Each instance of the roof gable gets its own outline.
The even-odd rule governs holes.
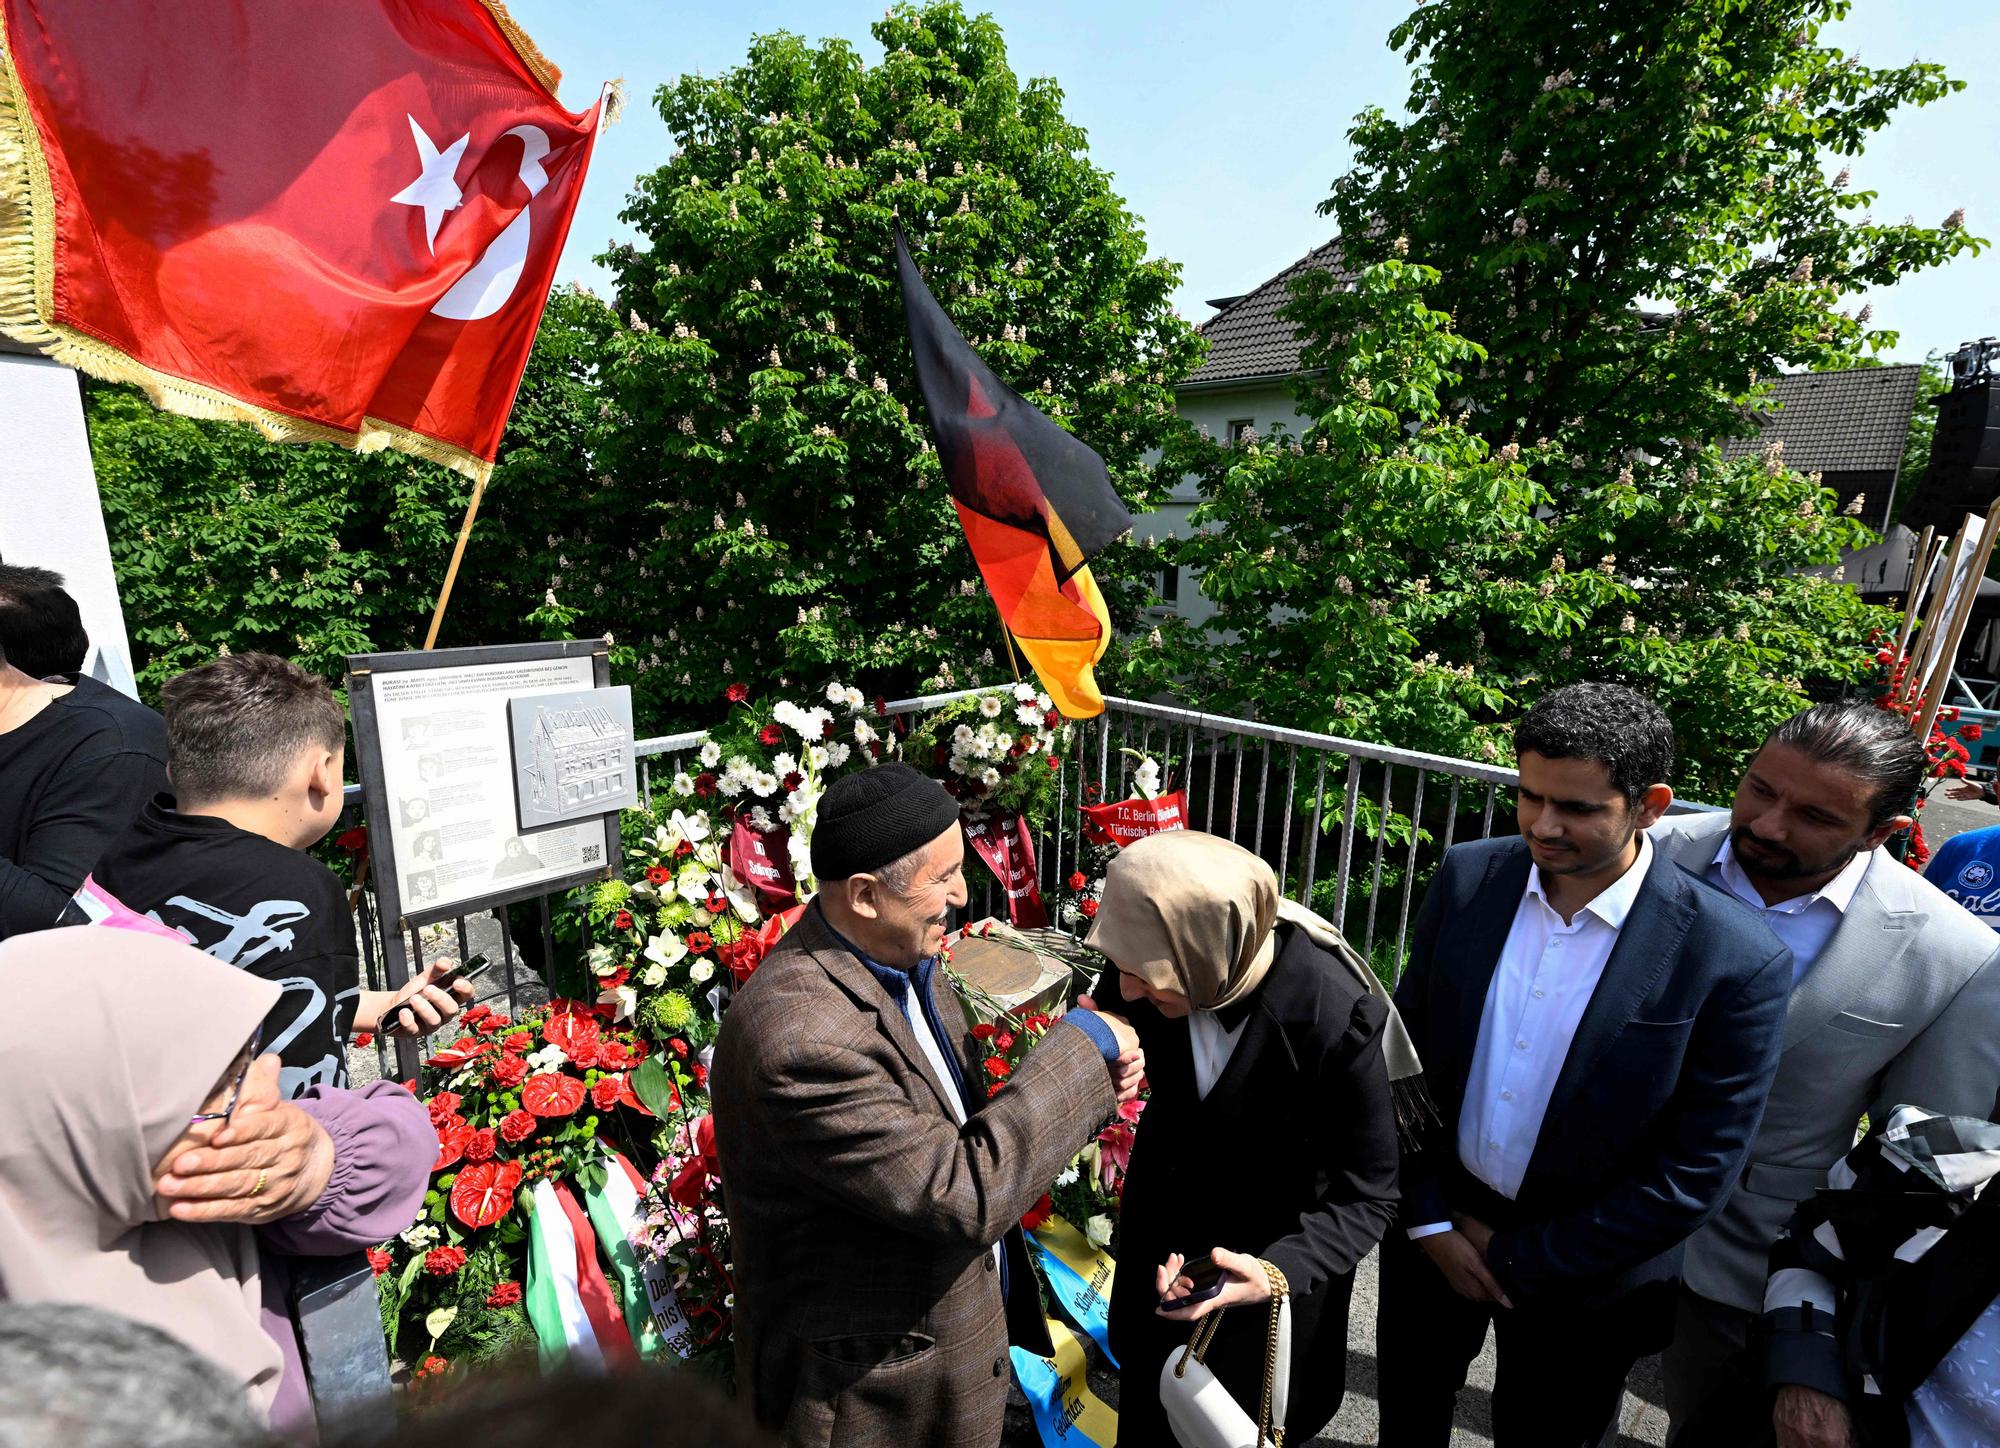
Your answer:
[[[1738,458],[1758,452],[1781,439],[1785,466],[1804,473],[1894,472],[1899,468],[1917,392],[1920,366],[1904,365],[1787,374],[1774,379],[1771,398],[1780,404],[1779,411],[1756,414],[1762,430],[1754,437],[1727,440],[1723,445],[1725,457]]]
[[[1197,385],[1293,374],[1299,370],[1300,344],[1292,325],[1280,319],[1276,313],[1291,300],[1291,280],[1309,269],[1328,272],[1345,281],[1357,275],[1344,266],[1337,237],[1311,252],[1253,290],[1237,298],[1197,329],[1210,343],[1208,358],[1182,385]]]

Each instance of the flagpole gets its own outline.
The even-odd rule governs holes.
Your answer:
[[[1021,682],[1021,673],[1011,631],[1002,617],[1000,623],[1015,683]],[[998,604],[995,600],[996,617],[998,613]]]
[[[482,497],[486,479],[483,475],[475,479],[473,490],[429,626],[423,648],[429,652],[435,644]]]

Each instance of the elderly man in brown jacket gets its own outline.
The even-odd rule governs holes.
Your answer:
[[[938,784],[901,765],[883,765],[837,782],[821,801],[811,847],[821,890],[814,904],[734,998],[717,1044],[711,1081],[718,1156],[734,1246],[738,1394],[794,1448],[994,1448],[1001,1436],[1010,1340],[1050,1351],[1018,1219],[1121,1101],[1136,1093],[1143,1066],[1130,1025],[1082,1004],[1047,1034],[995,1097],[985,1098],[963,1016],[937,963],[949,912],[967,901],[957,806]]]

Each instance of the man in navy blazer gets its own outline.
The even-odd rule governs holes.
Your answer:
[[[1651,701],[1622,686],[1582,683],[1549,693],[1516,726],[1519,838],[1478,841],[1448,851],[1426,895],[1395,1001],[1419,1051],[1440,1119],[1403,1158],[1400,1226],[1384,1243],[1378,1338],[1382,1443],[1387,1448],[1441,1448],[1449,1441],[1456,1394],[1492,1323],[1499,1352],[1492,1427],[1498,1448],[1594,1448],[1616,1413],[1630,1366],[1670,1337],[1683,1242],[1721,1208],[1741,1170],[1775,1072],[1791,974],[1790,953],[1753,913],[1658,854],[1643,833],[1671,804],[1672,728]]]

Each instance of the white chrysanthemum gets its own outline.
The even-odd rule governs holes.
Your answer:
[[[557,1071],[569,1060],[561,1047],[554,1044],[548,1044],[539,1050],[529,1055],[526,1060],[531,1072],[536,1074]]]
[[[1029,703],[1034,700],[1036,692],[1034,686],[1025,682],[1018,682],[1014,687],[1014,697],[1017,703]]]
[[[654,963],[646,966],[640,974],[641,983],[650,989],[656,989],[665,983],[667,972],[665,965]]]
[[[851,753],[850,747],[846,744],[841,742],[834,742],[826,747],[827,764],[835,769],[844,765],[850,757]]]
[[[996,768],[989,767],[982,771],[979,777],[982,783],[989,789],[997,787],[1000,782],[1001,776]]]
[[[677,772],[673,779],[672,788],[676,795],[684,796],[692,794],[694,790],[694,783],[691,777],[684,772]]]
[[[753,828],[761,832],[769,832],[774,826],[774,822],[768,810],[761,804],[752,807],[748,817]]]
[[[802,732],[801,721],[803,717],[803,712],[798,705],[787,700],[781,700],[773,707],[773,717],[775,722],[790,728],[795,732]]]
[[[1036,705],[1045,714],[1053,708],[1053,702],[1050,696],[1045,692],[1036,694]]]
[[[732,798],[741,794],[745,786],[743,778],[732,774],[719,778],[717,782],[717,788],[724,797]]]
[[[822,739],[830,735],[833,715],[827,709],[815,707],[804,716],[804,723],[799,732],[808,740]]]
[[[721,753],[719,745],[712,740],[704,743],[701,747],[699,757],[704,768],[712,768],[720,761]]]
[[[767,798],[773,795],[779,787],[779,780],[772,773],[759,771],[750,778],[749,787],[759,797]]]
[[[1015,713],[1016,720],[1023,725],[1031,728],[1039,726],[1042,722],[1042,712],[1031,701],[1017,706]]]
[[[812,745],[807,748],[805,757],[810,768],[816,771],[825,769],[829,761],[829,754],[825,747],[818,745]]]
[[[726,774],[740,785],[747,782],[756,771],[756,766],[744,756],[732,756],[728,762]]]
[[[788,753],[780,753],[771,760],[771,772],[781,779],[786,776],[799,770],[798,761]]]
[[[879,738],[874,728],[865,719],[856,719],[853,732],[856,743],[864,748]]]
[[[829,703],[838,706],[843,705],[846,701],[847,691],[839,682],[831,682],[826,686],[825,697]]]
[[[425,1223],[410,1228],[401,1234],[401,1239],[415,1251],[424,1251],[442,1235],[437,1227]]]
[[[974,737],[974,731],[969,725],[961,723],[955,727],[952,738],[955,745],[968,746]]]
[[[715,966],[713,962],[702,958],[689,968],[690,980],[697,985],[705,983],[712,978],[715,972]]]
[[[1067,1187],[1073,1185],[1079,1180],[1080,1170],[1074,1160],[1057,1177],[1054,1184],[1058,1187]]]
[[[866,703],[865,697],[858,688],[850,686],[844,691],[843,701],[850,711],[859,711],[865,707]]]
[[[998,718],[1004,706],[1001,698],[997,695],[988,695],[981,698],[978,705],[980,713],[987,719]]]

